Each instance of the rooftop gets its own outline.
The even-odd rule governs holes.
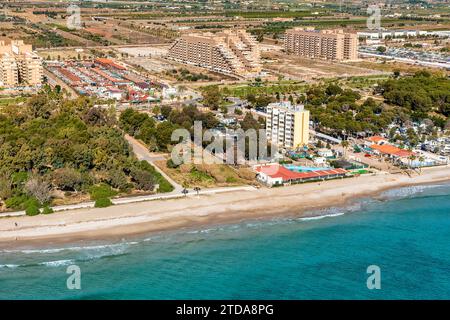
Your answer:
[[[263,165],[256,167],[256,171],[262,173],[266,174],[272,178],[282,178],[283,181],[296,180],[314,178],[319,178],[328,176],[332,175],[343,174],[347,173],[348,171],[344,169],[319,170],[307,172],[296,172],[289,170],[283,166],[278,164],[272,164],[268,165]]]
[[[279,102],[267,104],[269,105],[266,107],[279,108],[291,111],[304,111],[304,105],[291,105],[293,104],[289,101],[283,101]]]
[[[386,139],[386,138],[379,136],[373,136],[366,139],[372,142],[377,143],[381,141],[385,141]]]
[[[401,149],[392,145],[387,144],[381,145],[374,144],[370,146],[372,149],[377,150],[382,153],[399,157],[406,157],[410,156],[414,154],[413,152],[407,150]]]

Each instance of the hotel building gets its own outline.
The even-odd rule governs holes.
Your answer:
[[[255,38],[244,30],[225,30],[218,33],[188,34],[182,36],[173,43],[169,50],[167,57],[176,61],[206,68],[213,71],[242,78],[249,78],[257,76],[261,72],[260,53],[259,46]]]
[[[21,85],[26,85],[31,86],[40,85],[42,82],[43,72],[42,59],[37,54],[33,52],[31,45],[24,44],[23,40],[12,40],[5,38],[0,38],[0,86],[9,87],[15,87]]]
[[[278,103],[272,103],[267,106],[266,133],[268,139],[282,148],[291,149],[297,148],[308,144],[309,138],[309,124],[310,114],[308,110],[305,110],[303,105],[298,105],[294,106],[289,102],[282,102]]]
[[[331,30],[316,30],[313,28],[294,28],[285,32],[285,51],[290,54],[297,55],[309,58],[314,58],[337,61],[341,61],[356,60],[358,57],[358,38],[356,33],[349,33],[345,32],[341,29]]]

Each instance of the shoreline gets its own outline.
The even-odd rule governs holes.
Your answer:
[[[0,219],[0,248],[35,247],[49,247],[60,244],[113,240],[117,241],[142,235],[181,230],[188,230],[201,227],[235,223],[245,221],[295,217],[296,218],[305,218],[322,216],[311,212],[329,208],[343,206],[354,200],[366,197],[375,197],[386,190],[418,185],[434,184],[439,182],[450,181],[450,166],[424,169],[422,174],[411,178],[406,175],[381,174],[320,182],[308,183],[268,189],[260,189],[252,191],[234,191],[218,194],[188,196],[184,199],[171,199],[125,204],[99,209],[79,209],[48,215],[13,217]]]

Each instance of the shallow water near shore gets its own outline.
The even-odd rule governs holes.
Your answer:
[[[343,208],[321,209],[320,216],[243,222],[238,224],[208,227],[196,230],[186,230],[124,240],[116,243],[96,243],[69,245],[43,249],[35,248],[0,250],[0,299],[397,299],[450,299],[450,184],[408,187],[387,191],[375,199],[361,199]],[[81,290],[67,290],[67,266],[76,264],[81,270]],[[381,290],[368,290],[366,283],[368,275],[366,271],[371,264],[381,268]]]

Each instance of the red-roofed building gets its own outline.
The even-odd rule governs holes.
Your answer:
[[[402,149],[399,148],[389,144],[380,145],[376,144],[372,144],[370,147],[378,153],[392,158],[405,158],[410,156],[414,154],[414,153],[408,150]]]
[[[120,70],[126,70],[126,68],[116,63],[110,59],[104,58],[98,58],[93,61],[97,64],[102,66],[106,68],[112,68]]]
[[[380,136],[372,136],[367,138],[365,144],[369,147],[373,144],[381,145],[389,143],[387,142],[389,141],[385,138]]]
[[[268,164],[266,165],[261,165],[255,166],[255,170],[257,173],[259,180],[269,186],[281,185],[285,184],[298,183],[310,181],[331,179],[346,176],[348,172],[347,170],[341,168],[337,169],[322,170],[307,172],[297,172],[289,170],[283,166],[278,164]]]

